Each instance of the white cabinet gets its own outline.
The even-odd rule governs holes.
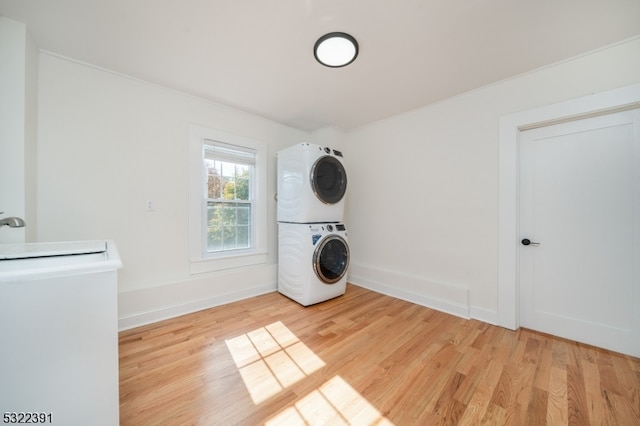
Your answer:
[[[122,266],[115,244],[103,240],[104,251],[86,249],[97,245],[92,242],[51,244],[47,245],[23,244],[24,256],[39,256],[48,250],[47,257],[16,259],[5,259],[20,251],[19,245],[0,245],[0,272],[0,413],[44,413],[45,424],[70,425],[117,425],[119,421],[118,341],[117,326],[117,269]],[[89,254],[48,256],[57,253],[68,253],[70,248],[79,247],[78,252],[93,251]]]

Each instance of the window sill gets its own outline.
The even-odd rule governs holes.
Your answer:
[[[191,260],[190,267],[190,274],[192,275],[244,267],[267,263],[268,256],[267,253],[248,253],[248,254],[213,257]]]

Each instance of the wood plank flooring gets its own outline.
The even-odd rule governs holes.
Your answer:
[[[465,320],[348,284],[346,296],[305,308],[276,292],[138,328],[120,332],[120,425],[293,425],[297,424],[412,425],[506,425],[640,425],[640,359],[523,329],[515,332],[473,320]]]

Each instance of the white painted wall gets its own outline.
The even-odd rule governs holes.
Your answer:
[[[120,325],[124,328],[276,289],[277,249],[275,215],[275,152],[303,140],[339,145],[345,153],[349,179],[347,218],[352,255],[351,282],[460,315],[497,322],[498,130],[500,116],[640,81],[640,39],[633,40],[375,123],[347,133],[328,127],[309,134],[268,120],[157,86],[41,52],[39,69],[38,210],[38,240],[115,239],[125,264],[120,273]],[[193,123],[264,141],[269,144],[269,262],[263,266],[228,270],[213,274],[189,275],[188,235],[188,123]],[[145,200],[154,200],[156,212],[144,211]]]
[[[347,133],[341,129],[333,126],[325,126],[315,130],[311,132],[312,139],[311,142],[322,146],[326,146],[337,149],[343,149]]]
[[[499,118],[504,115],[640,82],[640,37],[551,66],[360,128],[348,134],[345,143],[346,159],[350,178],[347,205],[347,220],[352,258],[352,265],[349,278],[351,282],[463,316],[469,316],[493,323],[497,323],[498,285],[498,169]]]
[[[32,41],[24,24],[0,16],[0,203],[0,210],[5,212],[0,217],[17,216],[26,220],[28,226],[23,228],[0,227],[0,243],[34,241],[36,231],[36,179],[37,105],[37,49]]]
[[[43,52],[40,57],[38,213],[38,241],[114,239],[125,266],[119,271],[120,311],[121,327],[127,327],[276,289],[277,235],[275,212],[276,172],[275,155],[278,150],[310,138],[309,134],[259,117],[161,87],[74,62]],[[268,264],[256,267],[228,270],[217,273],[190,275],[188,245],[188,151],[190,122],[196,124],[263,141],[268,144],[269,157],[268,206]],[[145,200],[152,200],[157,208],[154,212],[145,211]]]

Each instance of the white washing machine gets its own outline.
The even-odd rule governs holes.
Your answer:
[[[278,178],[277,183],[277,222],[301,223],[342,222],[344,218],[344,202],[347,185],[347,177],[343,162],[343,156],[341,152],[330,148],[308,143],[301,143],[278,152],[277,157]]]
[[[313,224],[279,223],[279,254],[278,277],[278,291],[304,306],[315,304],[337,297],[345,293],[350,254],[347,239],[347,233],[346,226],[341,223],[323,223]]]

